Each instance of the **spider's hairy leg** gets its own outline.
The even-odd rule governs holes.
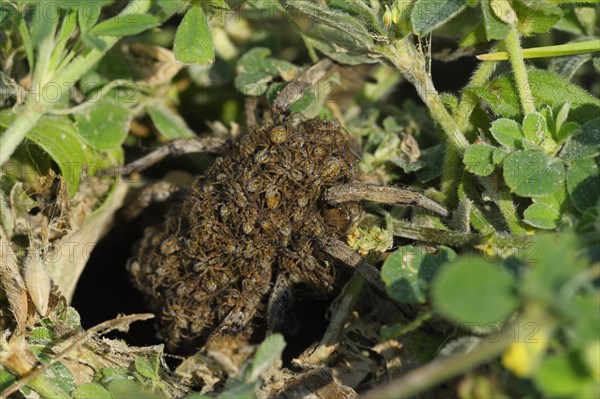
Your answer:
[[[385,293],[385,287],[381,279],[379,270],[365,260],[349,246],[340,240],[332,236],[325,236],[319,239],[319,245],[322,250],[329,255],[356,270],[375,288],[382,293]]]
[[[133,199],[123,208],[123,217],[127,220],[132,220],[138,216],[153,203],[164,202],[176,195],[178,196],[187,194],[187,190],[176,184],[166,181],[160,181],[142,187]]]
[[[227,141],[223,138],[219,137],[196,137],[192,138],[177,139],[169,142],[146,155],[122,167],[114,167],[102,170],[99,173],[100,176],[108,176],[127,175],[132,173],[141,171],[149,167],[170,156],[177,156],[190,153],[220,153],[224,148]]]
[[[214,342],[221,342],[229,337],[234,338],[241,333],[247,333],[252,320],[256,315],[261,306],[262,299],[268,294],[271,289],[271,275],[272,277],[271,263],[263,259],[258,261],[256,265],[258,267],[254,271],[244,270],[241,283],[242,289],[239,294],[236,304],[222,320],[215,330],[211,333],[205,346],[209,347],[213,346]]]
[[[286,275],[282,273],[278,276],[268,301],[266,317],[267,317],[267,335],[280,331],[284,321],[286,308],[290,306],[290,302],[293,294]]]
[[[437,214],[443,217],[447,217],[449,213],[446,207],[438,203],[432,199],[419,192],[407,189],[395,187],[388,187],[370,184],[360,183],[349,183],[332,187],[326,190],[324,196],[324,200],[332,204],[365,200],[388,204],[400,204],[415,205],[421,207]]]

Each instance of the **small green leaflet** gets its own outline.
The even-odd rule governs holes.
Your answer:
[[[196,5],[187,11],[177,30],[174,43],[174,53],[177,60],[189,64],[209,65],[214,61],[215,57],[214,49],[210,30],[207,18],[201,6]]]
[[[432,286],[432,296],[435,309],[450,320],[468,325],[476,324],[482,327],[490,323],[502,322],[517,308],[519,301],[516,292],[516,282],[510,273],[499,263],[492,263],[488,260],[481,258],[472,259],[464,256],[456,262],[446,264],[437,275]]]
[[[540,151],[531,151],[516,151],[508,155],[503,162],[503,173],[505,181],[513,193],[525,197],[536,197],[548,195],[554,192],[564,184],[565,175],[565,171],[564,167],[560,161]]]
[[[415,4],[411,12],[411,20],[415,33],[420,36],[423,36],[427,34],[437,27],[456,16],[467,5],[467,0],[418,0]]]

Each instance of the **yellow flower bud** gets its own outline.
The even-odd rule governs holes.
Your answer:
[[[391,25],[393,20],[393,16],[391,11],[388,6],[389,5],[385,5],[385,11],[383,17],[384,28],[385,27],[387,30]]]

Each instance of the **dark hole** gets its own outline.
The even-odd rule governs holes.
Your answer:
[[[80,314],[83,327],[87,329],[99,323],[113,318],[120,314],[147,313],[148,311],[139,292],[131,285],[126,268],[127,261],[131,254],[133,245],[142,235],[143,229],[146,224],[139,219],[152,215],[164,215],[164,206],[154,205],[139,218],[132,221],[124,221],[119,218],[119,213],[116,214],[115,223],[111,230],[105,235],[91,253],[90,258],[78,283],[73,299],[73,305]],[[146,345],[153,345],[161,343],[155,336],[154,320],[132,323],[127,334],[116,334],[108,336],[126,339],[128,344],[139,346]]]

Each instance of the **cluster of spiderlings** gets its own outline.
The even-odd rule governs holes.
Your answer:
[[[134,283],[145,295],[149,303],[158,314],[160,333],[171,349],[204,338],[214,330],[233,309],[239,311],[243,320],[261,312],[275,279],[283,272],[290,285],[300,284],[314,296],[329,293],[336,276],[333,265],[322,259],[317,249],[316,240],[326,234],[343,237],[344,228],[328,222],[321,196],[326,188],[351,181],[356,177],[358,159],[351,151],[347,133],[341,131],[337,122],[328,122],[315,119],[293,125],[290,117],[277,125],[265,124],[256,126],[247,133],[222,157],[217,159],[204,176],[197,179],[182,207],[171,212],[162,227],[148,229],[128,266]],[[347,204],[348,212],[355,210],[358,204]]]

